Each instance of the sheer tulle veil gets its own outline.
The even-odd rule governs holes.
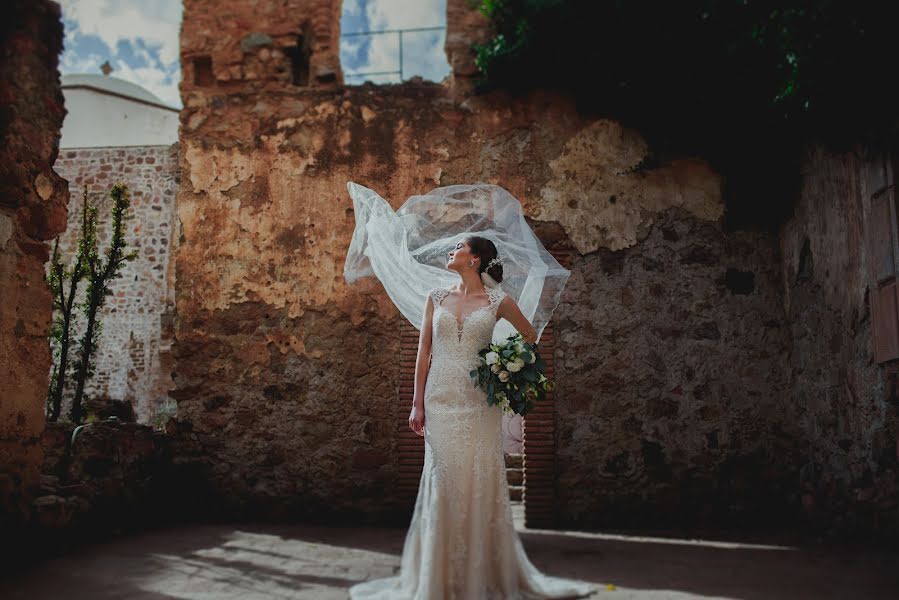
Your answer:
[[[395,212],[388,202],[374,191],[350,180],[346,185],[354,207],[356,223],[344,266],[344,277],[350,285],[361,277],[376,275],[400,312],[418,329],[421,325],[425,300],[430,289],[451,287],[459,281],[458,275],[445,267],[447,254],[461,239],[474,234],[493,241],[503,262],[502,290],[515,299],[523,313],[535,326],[539,338],[557,305],[570,273],[546,249],[526,222],[520,202],[501,186],[483,183],[453,185],[434,188],[425,194],[410,196]],[[506,320],[499,320],[492,339],[499,341],[515,332]]]

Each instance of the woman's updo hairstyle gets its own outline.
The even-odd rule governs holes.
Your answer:
[[[467,241],[472,253],[480,258],[479,273],[486,272],[492,279],[498,283],[502,282],[503,274],[503,269],[502,264],[496,262],[488,268],[486,268],[489,262],[498,256],[497,250],[493,242],[486,238],[478,236],[467,237]]]

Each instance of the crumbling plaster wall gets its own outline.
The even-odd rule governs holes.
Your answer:
[[[783,351],[775,244],[758,236],[722,234],[721,179],[701,160],[685,158],[650,171],[628,172],[647,152],[640,135],[613,122],[580,116],[570,100],[541,91],[522,98],[470,94],[471,57],[463,58],[468,41],[484,36],[484,22],[461,2],[449,1],[447,47],[455,71],[447,87],[415,80],[399,85],[341,87],[336,55],[335,2],[291,2],[250,17],[243,2],[187,1],[182,29],[182,183],[178,200],[181,243],[177,253],[176,388],[180,420],[191,427],[212,458],[208,477],[234,509],[402,522],[409,507],[399,505],[391,487],[399,470],[396,448],[399,315],[375,280],[349,290],[342,278],[342,265],[355,220],[345,185],[349,179],[376,189],[396,207],[408,196],[436,186],[480,180],[500,184],[520,199],[538,229],[551,230],[543,221],[561,224],[560,243],[580,251],[558,316],[558,429],[561,518],[589,526],[593,509],[606,505],[604,479],[594,477],[598,469],[639,470],[640,477],[622,478],[614,504],[651,481],[646,494],[655,497],[688,473],[709,489],[723,460],[756,454],[766,441],[766,417],[786,384],[775,363]],[[292,68],[282,46],[303,23],[315,36],[310,64],[338,73],[297,86],[282,73]],[[735,379],[734,360],[746,361]],[[717,443],[712,459],[705,449]]]
[[[7,22],[0,36],[0,107],[0,234],[0,402],[0,521],[19,523],[28,519],[32,512],[31,503],[39,488],[42,457],[40,440],[45,424],[44,412],[51,356],[47,336],[51,319],[51,294],[43,273],[50,254],[45,242],[66,229],[67,184],[51,169],[57,155],[64,110],[57,66],[62,43],[62,28],[59,5],[45,0],[14,1],[5,6]]]

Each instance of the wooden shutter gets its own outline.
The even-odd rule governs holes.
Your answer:
[[[881,156],[865,165],[865,189],[870,198],[870,209],[868,219],[868,270],[875,362],[880,363],[899,358],[899,295],[897,291],[897,268],[899,261],[899,210],[897,210],[894,180],[894,169],[886,157]]]
[[[554,392],[548,392],[544,398],[523,420],[523,451],[525,526],[529,528],[551,528],[556,526],[556,487],[555,402]],[[541,356],[547,364],[545,375],[552,380],[556,377],[554,359],[556,346],[552,319],[542,333],[539,346]],[[549,249],[563,267],[570,269],[573,258],[573,249]]]
[[[413,402],[415,369],[418,348],[419,332],[409,321],[403,318],[399,329],[400,339],[400,383],[396,416],[399,462],[399,470],[397,484],[397,492],[399,499],[410,512],[414,507],[424,463],[424,438],[418,435],[409,428],[408,419]]]

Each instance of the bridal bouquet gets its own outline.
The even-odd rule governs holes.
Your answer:
[[[543,373],[547,364],[539,357],[536,344],[525,343],[520,332],[508,337],[506,342],[501,344],[491,344],[478,352],[481,365],[469,373],[476,387],[479,386],[486,391],[488,405],[500,405],[505,413],[511,411],[523,416],[534,407],[535,403],[544,397],[546,392],[552,390],[554,385]]]

